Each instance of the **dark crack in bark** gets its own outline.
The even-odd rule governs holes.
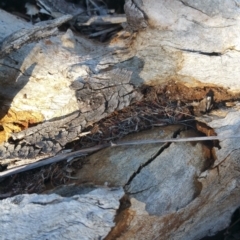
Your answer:
[[[164,143],[156,153],[142,165],[140,166],[139,166],[138,170],[131,175],[128,181],[125,185],[125,192],[126,190],[126,186],[130,185],[133,179],[140,173],[143,168],[147,166],[157,158],[165,149],[170,148],[168,147],[172,144],[170,143]],[[177,138],[177,137],[180,133],[182,130],[183,129],[179,129],[173,133],[172,138]]]
[[[179,0],[179,2],[180,2],[187,7],[191,8],[204,14],[208,16],[209,16],[207,13],[197,8],[182,0]]]
[[[199,54],[209,56],[218,56],[218,57],[223,55],[223,53],[219,52],[207,52],[199,50],[185,49],[179,48],[175,48],[184,52],[187,52]]]

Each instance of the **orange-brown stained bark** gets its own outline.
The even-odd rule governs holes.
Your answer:
[[[30,111],[18,111],[10,109],[8,111],[2,119],[0,119],[0,125],[1,129],[0,134],[0,143],[4,142],[5,141],[9,138],[10,134],[14,132],[19,132],[23,130],[28,128],[30,126],[38,123],[43,121],[44,120],[42,114],[36,112]]]

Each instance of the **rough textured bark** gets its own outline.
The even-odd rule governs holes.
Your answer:
[[[229,224],[232,213],[239,207],[239,155],[240,147],[237,141],[227,137],[235,134],[239,136],[239,104],[233,101],[239,98],[240,88],[238,65],[240,60],[239,49],[240,30],[239,17],[239,5],[237,1],[191,1],[127,0],[125,5],[129,34],[123,31],[107,45],[85,39],[83,36],[74,36],[71,31],[33,43],[28,44],[1,60],[0,93],[3,109],[7,115],[1,116],[4,135],[2,137],[1,154],[2,158],[31,158],[37,156],[53,155],[64,147],[66,143],[75,139],[84,128],[101,119],[116,110],[121,109],[143,96],[135,89],[143,84],[154,85],[165,85],[167,97],[171,100],[177,100],[185,102],[201,101],[201,109],[196,110],[199,129],[207,135],[213,133],[224,137],[219,142],[219,147],[202,143],[193,144],[171,143],[166,145],[130,148],[112,148],[103,150],[89,157],[89,162],[76,175],[80,184],[84,182],[92,182],[99,184],[121,185],[129,197],[125,202],[126,208],[119,212],[115,226],[107,239],[199,239],[223,229]],[[206,93],[213,92],[213,107],[218,108],[209,114],[201,116],[208,106]],[[170,131],[162,128],[168,138],[174,131],[179,138],[190,133],[181,130],[176,126]],[[142,133],[133,138],[145,138]],[[231,107],[227,107],[226,101],[231,101]],[[155,130],[147,134],[154,136]]]
[[[75,90],[76,97],[72,96],[78,100],[78,106],[79,110],[71,114],[60,117],[63,119],[47,121],[36,126],[17,133],[12,134],[12,143],[6,143],[1,147],[2,153],[2,158],[18,158],[33,158],[40,154],[55,154],[58,152],[69,142],[76,139],[81,132],[82,129],[106,116],[110,113],[114,111],[130,104],[132,100],[136,99],[141,95],[133,91],[133,87],[129,83],[131,75],[126,71],[117,69],[117,70],[108,71],[108,73],[96,75],[86,81],[82,80],[74,82],[72,86]]]
[[[72,186],[67,189],[63,187],[55,192],[59,194],[39,195],[35,194],[29,195],[21,195],[1,201],[0,206],[1,212],[0,221],[2,226],[1,231],[1,239],[80,239],[103,239],[114,225],[114,218],[119,205],[119,201],[125,192],[120,188],[110,189],[87,186],[83,187]]]
[[[32,158],[45,153],[52,155],[61,150],[64,145],[77,137],[83,128],[104,117],[109,113],[127,106],[133,101],[142,97],[134,91],[134,86],[139,86],[143,84],[154,84],[165,83],[171,80],[183,84],[190,89],[186,92],[177,93],[169,91],[170,98],[181,100],[199,100],[205,96],[198,93],[198,89],[204,87],[212,88],[214,92],[216,101],[229,100],[239,95],[239,90],[238,82],[232,82],[238,77],[238,72],[230,70],[239,62],[237,38],[240,32],[236,23],[238,20],[234,18],[238,8],[233,1],[223,2],[217,1],[213,8],[210,2],[202,3],[196,7],[194,3],[182,1],[174,1],[169,4],[162,1],[126,1],[125,8],[129,28],[132,32],[139,30],[134,39],[124,39],[124,33],[106,45],[87,40],[83,37],[75,36],[69,31],[62,35],[26,45],[7,57],[1,60],[1,95],[3,108],[2,113],[10,112],[2,120],[3,131],[1,137],[2,142],[7,140],[1,147],[1,158]],[[39,122],[44,122],[43,124],[12,136],[13,141],[8,140],[12,133],[21,131]],[[225,95],[221,94],[225,87]],[[60,122],[54,120],[61,117]],[[230,13],[233,17],[228,19]],[[160,14],[157,9],[162,9]],[[131,40],[132,45],[128,45]]]

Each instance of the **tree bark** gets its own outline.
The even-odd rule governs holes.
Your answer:
[[[132,72],[119,67],[111,67],[117,62],[129,57],[127,46],[114,45],[110,46],[90,41],[82,37],[74,36],[70,29],[65,34],[59,33],[55,37],[45,38],[54,32],[49,30],[72,17],[67,16],[39,26],[34,26],[28,30],[21,30],[4,40],[2,44],[1,75],[1,96],[2,102],[1,121],[3,128],[1,140],[6,142],[0,146],[0,154],[2,159],[10,158],[19,159],[28,158],[33,159],[38,156],[47,156],[57,154],[67,143],[76,139],[84,128],[105,117],[116,110],[120,110],[134,101],[141,99],[141,93],[136,91],[131,82]],[[42,38],[45,40],[33,42]],[[27,44],[30,40],[33,43]]]
[[[122,186],[127,196],[125,203],[128,207],[119,212],[116,225],[108,235],[108,239],[200,239],[207,235],[212,235],[228,226],[232,213],[240,206],[239,183],[239,163],[240,146],[232,135],[240,135],[239,120],[239,100],[240,92],[239,71],[240,51],[239,6],[236,1],[210,1],[176,0],[172,1],[156,0],[127,0],[125,6],[128,27],[106,44],[90,40],[69,30],[65,33],[54,32],[55,36],[47,37],[41,40],[25,44],[17,43],[21,48],[17,50],[13,42],[11,49],[3,52],[0,67],[1,124],[3,128],[1,138],[0,155],[2,163],[25,159],[32,161],[57,154],[68,143],[78,138],[84,129],[112,113],[144,98],[140,89],[143,85],[152,86],[162,90],[169,101],[178,101],[180,108],[184,103],[192,107],[196,118],[197,129],[209,136],[215,135],[219,137],[218,145],[201,143],[193,144],[170,144],[131,149],[107,148],[89,157],[86,165],[76,173],[79,183],[90,182],[101,184],[108,182],[112,185]],[[166,137],[181,137],[188,133],[175,126],[173,130],[162,129]],[[36,26],[28,26],[24,33],[30,33],[40,39]],[[49,26],[53,26],[60,19],[52,21]],[[145,138],[140,133],[134,137]],[[21,39],[27,36],[17,34]],[[154,135],[154,131],[146,134]]]

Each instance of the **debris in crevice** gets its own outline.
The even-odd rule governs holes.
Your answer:
[[[156,126],[161,126],[181,124],[186,129],[194,129],[202,133],[202,136],[215,136],[214,130],[201,123],[196,121],[189,110],[189,106],[185,103],[185,99],[180,101],[178,95],[182,89],[189,94],[193,94],[194,90],[184,89],[182,85],[178,85],[174,83],[167,86],[143,87],[142,90],[144,97],[141,101],[136,102],[121,110],[113,112],[107,117],[82,130],[81,136],[73,142],[68,143],[65,147],[65,149],[69,149],[73,152],[84,148],[93,147],[97,145],[118,141],[123,137],[131,133],[138,132],[152,128]],[[66,176],[65,167],[70,163],[65,162],[52,165],[55,169],[56,174],[52,174],[50,177],[46,177],[51,169],[51,165],[40,169],[45,169],[44,181],[40,175],[36,174],[39,170],[18,174],[13,184],[19,184],[16,189],[12,184],[8,184],[11,178],[7,178],[4,185],[0,184],[1,189],[1,193],[9,193],[13,187],[17,190],[13,194],[32,192],[39,192],[39,189],[44,189],[53,187],[57,185],[76,181],[67,177]],[[209,160],[203,170],[209,168],[215,159],[214,147],[218,147],[218,141],[206,141],[206,157],[208,153],[211,148],[211,157],[207,157]],[[30,192],[27,186],[26,176],[30,175],[34,182],[35,186],[31,187]],[[207,88],[202,90],[201,94],[197,97],[204,96],[211,90]],[[83,159],[73,162],[73,168],[75,164],[83,164]],[[163,148],[157,153],[159,154],[165,149]],[[167,91],[176,89],[170,93]],[[165,148],[171,143],[167,143]],[[39,184],[43,186],[38,188]],[[172,98],[176,96],[176,100]],[[212,90],[216,93],[215,89]]]
[[[82,165],[86,163],[85,157],[81,157],[79,161],[74,161],[70,163],[65,162],[65,161],[53,164],[39,168],[29,171],[17,174],[1,179],[0,186],[0,199],[7,197],[16,196],[14,195],[29,193],[27,194],[35,193],[39,194],[43,192],[65,184],[70,184],[76,181],[71,179],[66,175],[65,168],[69,165],[76,171],[82,167]]]
[[[87,133],[85,136],[81,135],[78,139],[66,145],[64,149],[70,149],[73,151],[79,150],[83,148],[91,147],[111,141],[115,141],[120,139],[124,136],[134,132],[138,132],[144,130],[149,129],[155,126],[165,126],[171,124],[181,124],[184,126],[188,125],[190,121],[193,121],[192,116],[188,115],[189,113],[188,108],[183,106],[179,107],[175,102],[170,102],[166,99],[156,94],[154,98],[149,99],[146,95],[144,100],[133,104],[119,111],[115,111],[107,117],[100,121],[95,123],[87,128],[82,130],[82,133]],[[6,178],[2,184],[0,182],[1,193],[6,193],[11,191],[14,189],[13,195],[21,193],[35,192],[39,193],[43,190],[47,188],[55,187],[56,185],[68,183],[75,180],[71,180],[64,175],[64,168],[68,163],[63,162],[42,168],[16,175],[18,177],[12,182],[13,177]],[[28,175],[32,182],[32,186],[28,188],[29,180],[26,180]],[[82,159],[73,163],[73,165],[78,164],[82,165]],[[45,173],[38,174],[42,169]],[[49,175],[50,171],[53,173]]]
[[[119,140],[123,137],[131,133],[138,132],[149,129],[153,127],[163,126],[175,124],[180,124],[184,126],[190,126],[193,121],[194,116],[190,114],[190,112],[187,105],[181,104],[179,105],[176,101],[172,102],[166,98],[159,94],[157,94],[154,88],[148,88],[148,90],[143,90],[144,100],[134,103],[127,107],[121,110],[114,112],[107,117],[95,123],[91,126],[87,127],[84,131],[92,133],[66,145],[66,148],[74,148],[74,150],[78,150],[85,146],[90,147],[97,144],[101,144],[106,142]]]
[[[225,102],[229,101],[230,102],[239,99],[239,94],[235,94],[228,91],[228,90],[213,84],[209,85],[207,85],[196,80],[197,86],[198,87],[194,87],[194,78],[191,82],[191,85],[186,82],[181,82],[181,79],[178,79],[170,78],[168,82],[164,84],[158,85],[160,84],[151,86],[143,86],[142,89],[146,89],[145,91],[151,88],[159,95],[163,96],[171,101],[179,101],[187,103],[190,103],[194,101],[200,101],[205,98],[208,94],[211,91],[214,96],[214,105],[213,109],[217,108],[220,103]]]

